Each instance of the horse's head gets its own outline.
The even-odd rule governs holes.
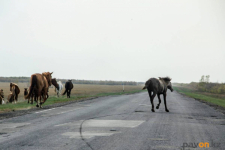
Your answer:
[[[173,92],[173,90],[171,82],[172,79],[169,77],[159,77],[159,79],[164,81],[165,82],[168,89],[170,89],[171,92]]]
[[[3,89],[1,89],[0,92],[0,96],[4,95],[3,94]]]
[[[171,82],[169,82],[169,84],[167,86],[168,90],[169,88],[172,93],[173,91],[173,90]]]
[[[51,86],[51,85],[52,81],[51,83],[52,77],[53,76],[51,76],[53,72],[52,73],[48,72],[41,73],[43,74],[41,75],[45,76],[48,82],[49,86]]]
[[[55,78],[51,79],[52,84],[59,90],[59,86]]]

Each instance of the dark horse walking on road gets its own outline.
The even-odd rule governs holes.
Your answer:
[[[65,85],[65,90],[63,94],[61,95],[65,95],[66,92],[67,94],[67,98],[70,98],[71,91],[73,88],[72,80],[68,80]]]
[[[163,94],[164,99],[165,111],[168,112],[170,111],[167,108],[166,100],[166,96],[167,88],[171,90],[172,93],[173,89],[170,80],[171,82],[171,78],[167,77],[161,78],[163,77],[159,77],[159,79],[154,78],[150,78],[147,82],[146,80],[145,87],[143,87],[143,90],[147,88],[149,95],[152,107],[152,112],[155,112],[154,108],[154,104],[153,102],[154,98],[156,95],[157,94],[159,100],[159,104],[156,107],[156,109],[159,109],[160,103],[161,103],[160,94]]]

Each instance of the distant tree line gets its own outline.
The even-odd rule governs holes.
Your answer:
[[[205,76],[203,75],[200,80],[197,87],[198,87],[198,90],[202,92],[208,92],[218,94],[225,94],[225,83],[211,83],[210,80],[210,76],[208,75]]]
[[[127,85],[139,85],[144,84],[144,82],[140,82],[128,81],[119,81],[103,80],[84,80],[76,79],[72,79],[72,82],[75,84],[90,84],[107,85],[124,85],[122,84]],[[0,77],[0,82],[12,82],[16,83],[21,82],[30,82],[30,77]],[[69,79],[57,79],[57,81],[62,81],[60,82],[64,83]]]
[[[30,77],[0,77],[0,82],[12,82],[16,83],[21,82],[30,82]]]

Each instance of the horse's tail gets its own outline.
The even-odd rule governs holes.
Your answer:
[[[146,81],[145,86],[141,89],[143,90],[147,88],[147,86],[148,88],[151,82],[151,80],[147,80],[149,81]]]
[[[65,85],[65,90],[62,95],[66,95],[65,94],[68,88],[68,82],[66,82]]]
[[[66,95],[65,94],[67,90],[65,88],[65,90],[62,95]]]
[[[141,89],[143,90],[147,88],[146,85]]]
[[[32,75],[31,78],[30,83],[31,81],[31,85],[29,89],[30,89],[28,95],[25,96],[25,99],[29,99],[33,92],[34,88],[34,87],[37,83],[37,76],[36,75]]]

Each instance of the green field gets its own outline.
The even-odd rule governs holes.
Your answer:
[[[71,95],[71,98],[67,98],[66,96],[59,97],[59,98],[55,96],[50,96],[47,100],[42,106],[45,107],[43,106],[51,105],[57,103],[62,103],[70,101],[75,101],[90,98],[106,96],[118,95],[131,94],[145,91],[143,90],[133,90],[131,91],[123,92],[105,93],[101,93],[93,95],[85,95],[77,96]],[[36,102],[34,102],[33,106],[32,104],[28,104],[27,101],[23,100],[25,101],[19,102],[17,104],[11,103],[13,104],[9,103],[2,105],[0,105],[0,113],[9,111],[20,110],[24,110],[34,108],[36,107]]]
[[[207,93],[207,95],[204,93],[197,92],[197,91],[182,87],[173,87],[174,89],[175,90],[180,93],[187,95],[189,97],[202,100],[210,103],[215,104],[219,106],[221,106],[225,108],[225,98],[217,98],[212,94],[210,97],[210,93]]]

